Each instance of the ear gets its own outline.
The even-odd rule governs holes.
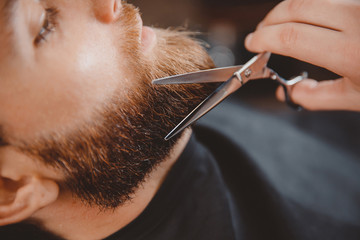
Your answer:
[[[11,147],[0,148],[0,226],[16,223],[27,219],[40,209],[52,203],[58,198],[59,192],[59,188],[55,180],[51,180],[57,176],[48,168],[37,163],[32,159]]]
[[[57,199],[59,192],[58,185],[54,181],[40,178],[34,176],[29,178],[16,181],[4,178],[1,178],[0,183],[0,192],[2,193],[0,197],[0,226],[2,226],[15,223],[20,222],[28,218],[40,209],[52,203]]]
[[[120,14],[120,12],[122,5],[122,1],[120,0],[94,0],[94,4],[93,6],[96,18],[100,21],[104,23],[111,23],[117,20]]]

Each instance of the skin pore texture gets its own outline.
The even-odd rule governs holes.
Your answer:
[[[191,85],[164,87],[154,87],[150,80],[171,75],[211,68],[213,63],[199,43],[190,38],[187,33],[176,31],[144,28],[137,10],[132,6],[121,1],[109,0],[98,1],[94,0],[71,1],[61,0],[44,1],[22,0],[12,2],[13,6],[0,16],[0,44],[5,47],[0,49],[0,131],[1,135],[0,148],[0,236],[26,231],[27,226],[40,227],[47,231],[67,239],[101,239],[117,231],[135,219],[145,208],[157,191],[169,170],[180,155],[189,139],[191,131],[187,130],[179,137],[167,142],[162,139],[173,127],[209,94],[215,89],[215,85]],[[0,9],[4,10],[9,3],[1,0]]]

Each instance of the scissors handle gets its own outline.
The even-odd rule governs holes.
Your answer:
[[[297,111],[302,111],[303,109],[303,107],[293,102],[291,97],[291,93],[294,86],[298,83],[307,78],[308,78],[308,74],[307,72],[303,72],[302,75],[296,77],[290,80],[286,80],[278,75],[276,72],[270,69],[270,77],[272,80],[276,80],[282,87],[284,91],[285,95],[285,100],[288,106]]]
[[[289,106],[297,111],[301,111],[303,108],[299,105],[294,103],[291,98],[291,94],[293,86],[308,77],[308,73],[304,73],[301,75],[290,80],[286,80],[278,75],[275,71],[267,67],[267,64],[270,58],[271,54],[270,52],[265,52],[259,54],[254,57],[244,65],[242,66],[240,70],[236,71],[234,74],[238,79],[241,83],[243,85],[250,81],[258,79],[269,78],[278,82],[283,88],[285,94],[285,98],[286,102]]]

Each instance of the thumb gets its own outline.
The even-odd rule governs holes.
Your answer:
[[[355,88],[349,79],[345,78],[340,78],[342,79],[323,81],[319,82],[311,79],[307,79],[295,85],[292,90],[290,94],[293,102],[298,104],[309,110],[343,110],[360,111],[360,91]],[[285,97],[282,88],[278,88],[277,92],[277,96],[279,99],[284,101]]]

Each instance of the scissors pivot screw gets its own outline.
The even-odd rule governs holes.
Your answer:
[[[277,80],[277,77],[275,73],[271,73],[270,78],[273,80]]]
[[[248,78],[252,75],[252,71],[249,67],[247,70],[246,68],[244,75],[245,73],[246,78]]]

